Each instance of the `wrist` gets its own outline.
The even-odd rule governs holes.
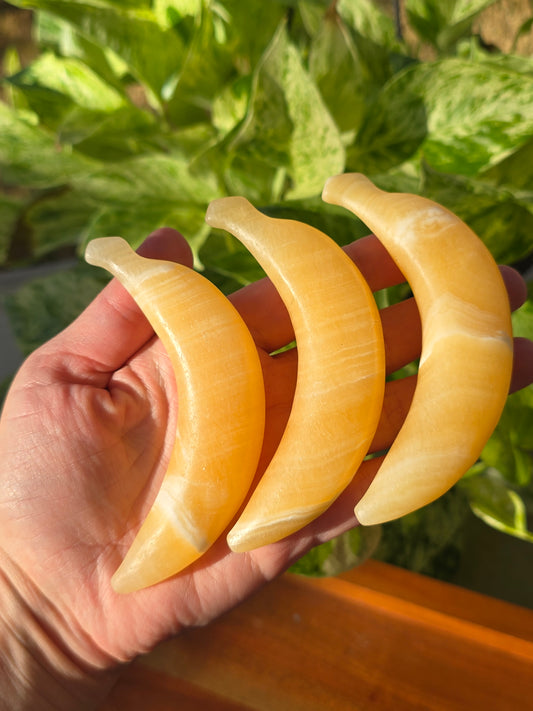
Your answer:
[[[114,684],[119,673],[117,666],[107,667],[104,663],[87,662],[80,650],[73,651],[74,646],[63,631],[58,611],[50,604],[42,600],[26,583],[22,584],[16,566],[4,565],[5,561],[1,555],[2,565],[0,569],[0,711],[86,711],[97,709]]]

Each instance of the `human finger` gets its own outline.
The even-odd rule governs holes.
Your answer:
[[[353,242],[343,248],[346,253],[354,262],[365,278],[372,291],[376,292],[387,287],[394,286],[405,282],[405,278],[402,273],[385,248],[375,235],[368,235]]]
[[[270,353],[290,343],[294,338],[294,333],[289,315],[285,305],[271,281],[266,277],[242,288],[231,294],[229,298],[245,322],[252,335],[257,346],[265,352]]]
[[[415,360],[420,354],[422,346],[422,328],[418,311],[415,301],[412,297],[385,308],[380,311],[382,321],[385,344],[387,373],[389,374]],[[511,310],[515,310],[521,306],[527,298],[527,285],[519,273],[512,268],[504,265],[500,268],[508,293]],[[521,388],[519,382],[527,382],[529,375],[528,365],[531,361],[531,356],[528,344],[518,343],[516,353],[514,382],[511,391]]]
[[[369,449],[370,453],[380,452],[389,448],[399,432],[408,413],[416,389],[417,375],[412,375],[400,379],[388,381],[385,385],[383,405],[377,428]]]
[[[413,298],[409,298],[403,301],[381,310],[380,313],[382,321],[385,344],[387,373],[392,373],[416,359],[420,354],[422,346],[422,329],[417,307]],[[533,379],[533,344],[527,338],[514,338],[515,357],[510,392],[526,387]],[[512,311],[516,310],[526,301],[528,293],[526,284],[519,272],[510,267],[503,265],[500,269],[508,292],[510,305]]]
[[[416,375],[396,379],[386,383],[383,409],[374,440],[370,448],[371,452],[379,451],[388,447],[396,436],[408,412],[416,386]],[[402,327],[411,329],[410,334],[416,331],[414,315],[408,312],[414,308],[410,300],[398,306],[391,312],[382,312],[387,322],[392,315],[392,323],[386,323],[384,330],[386,336],[388,372],[393,372],[402,366],[410,362],[417,349],[416,340],[409,337],[401,340]],[[533,342],[526,338],[516,337],[514,341],[514,355],[512,376],[509,391],[511,393],[524,388],[533,383]],[[406,313],[398,319],[394,318],[397,311]]]
[[[388,381],[385,387],[383,408],[374,439],[371,444],[369,452],[377,452],[387,449],[392,443],[399,431],[409,410],[416,387],[417,375],[412,375],[400,379]],[[513,370],[509,392],[511,393],[524,388],[533,383],[533,342],[525,338],[514,338],[514,357]]]
[[[513,368],[510,389],[511,393],[524,388],[533,383],[533,342],[527,338],[519,337],[514,338],[514,353]]]
[[[390,374],[411,362],[420,356],[422,344],[422,328],[419,313],[414,299],[412,297],[380,310],[385,348],[386,372]]]
[[[53,349],[55,353],[66,353],[76,357],[76,366],[96,384],[104,385],[111,373],[118,369],[153,336],[153,330],[145,316],[127,291],[116,279],[112,279],[77,319],[54,340]],[[151,258],[165,259],[192,266],[192,253],[184,237],[172,228],[160,228],[149,235],[138,250],[139,254]]]
[[[311,548],[328,541],[355,527],[358,523],[354,513],[354,508],[370,485],[384,459],[383,455],[364,460],[350,483],[324,513],[312,521],[303,528],[284,539],[273,544],[273,547],[278,547],[286,550],[291,562],[295,561]],[[267,553],[269,546],[262,549],[257,549],[256,554]]]
[[[278,293],[270,280],[264,278],[233,293],[230,298],[249,328],[258,346],[268,352],[273,352],[294,340],[294,333],[288,312]],[[360,270],[370,287],[374,291],[403,282],[404,277],[376,237],[370,234],[343,248]]]
[[[528,295],[527,285],[525,281],[518,271],[507,265],[501,265],[499,268],[509,296],[511,310],[514,311],[520,307],[527,299]]]
[[[353,528],[357,523],[354,513],[354,507],[364,494],[375,476],[386,455],[381,453],[389,448],[400,429],[407,414],[416,386],[416,376],[410,376],[403,379],[387,383],[383,410],[377,431],[369,451],[380,454],[364,461],[347,487],[326,512],[312,522],[298,534],[293,534],[294,540],[298,539],[299,534],[311,539],[312,543],[307,545],[307,549],[312,546],[320,544]],[[524,338],[514,338],[516,364],[510,389],[513,392],[533,383],[533,342]]]
[[[420,354],[422,346],[422,328],[418,311],[415,301],[412,297],[385,308],[380,311],[385,342],[387,374],[389,374],[415,360]],[[527,286],[519,273],[511,267],[501,265],[500,269],[508,292],[510,305],[513,311],[520,307],[527,298]],[[516,383],[520,382],[520,378],[528,378],[526,363],[522,363],[522,353],[526,354],[528,346],[523,344],[518,344],[518,362],[516,370]]]

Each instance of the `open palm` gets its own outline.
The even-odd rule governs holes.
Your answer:
[[[104,668],[131,659],[186,626],[203,624],[239,602],[264,582],[275,577],[312,546],[354,526],[353,506],[380,462],[370,460],[351,488],[319,519],[284,541],[244,554],[231,553],[222,537],[204,556],[184,572],[152,588],[123,596],[114,593],[109,583],[158,491],[174,441],[178,401],[170,360],[135,303],[117,282],[113,281],[69,328],[34,353],[22,367],[9,393],[0,425],[1,478],[0,497],[1,562],[23,599],[37,601],[46,624],[53,626],[64,647],[92,668]],[[289,413],[296,377],[297,356],[295,349],[276,356],[269,355],[294,338],[288,314],[270,283],[265,279],[234,294],[232,300],[250,328],[262,357],[267,398],[267,427],[260,469],[264,467],[275,449]],[[389,373],[412,360],[420,353],[420,326],[414,302],[409,301],[382,311]],[[374,237],[368,237],[346,248],[374,290],[402,281],[402,276]],[[414,378],[388,384],[384,411],[373,449],[380,450],[390,445],[406,413],[414,387]],[[174,230],[162,229],[153,234],[140,249],[144,255],[192,264],[186,243]],[[517,357],[514,385],[515,389],[532,380],[530,342],[518,341],[517,354],[529,352],[529,357]],[[504,272],[514,307],[524,299],[524,284],[513,271]]]

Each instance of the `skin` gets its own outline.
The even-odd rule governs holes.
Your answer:
[[[352,510],[379,465],[379,458],[365,462],[351,486],[322,517],[287,539],[246,554],[233,554],[222,537],[205,556],[179,575],[156,586],[125,596],[114,594],[109,580],[126,552],[159,487],[173,443],[177,402],[174,381],[168,357],[132,298],[113,280],[71,326],[31,355],[22,366],[11,387],[0,422],[0,709],[41,711],[97,708],[116,680],[122,666],[184,628],[208,623],[281,573],[310,548],[357,525]],[[286,309],[267,279],[236,292],[231,298],[251,330],[262,358],[267,396],[267,426],[259,476],[276,447],[288,415],[296,377],[296,350],[273,357],[269,354],[294,338]],[[413,300],[382,311],[389,373],[414,359],[420,352],[420,324]],[[401,282],[404,278],[372,235],[346,248],[374,290]],[[412,378],[388,384],[383,416],[372,447],[376,451],[390,445],[405,416],[416,381]],[[166,227],[150,235],[140,250],[145,256],[193,264],[185,239]],[[512,389],[520,389],[533,381],[533,343],[518,338]],[[525,284],[515,271],[502,269],[513,309],[526,299]]]

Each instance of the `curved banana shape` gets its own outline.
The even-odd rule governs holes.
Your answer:
[[[370,525],[400,517],[437,498],[452,486],[476,460],[498,421],[508,393],[512,364],[512,331],[508,298],[498,267],[482,242],[460,219],[441,206],[420,196],[382,192],[361,174],[344,174],[328,179],[322,197],[327,202],[346,207],[354,213],[377,235],[398,265],[412,288],[421,316],[423,339],[418,381],[412,405],[402,428],[369,488],[355,508],[356,517],[363,524]]]
[[[323,512],[347,486],[365,455],[375,431],[381,410],[384,390],[384,347],[379,314],[371,291],[354,264],[329,237],[312,227],[297,221],[269,218],[258,211],[243,197],[227,197],[212,201],[205,217],[209,225],[229,231],[245,245],[267,272],[287,307],[295,333],[298,350],[297,384],[292,408],[287,425],[278,448],[241,516],[228,535],[228,542],[233,551],[246,551],[280,539],[299,529]]]
[[[264,390],[261,367],[255,345],[247,328],[234,307],[212,283],[191,269],[175,263],[138,256],[121,237],[94,239],[87,247],[86,260],[111,272],[133,296],[167,349],[175,374],[179,399],[176,443],[161,488],[149,513],[112,581],[114,590],[125,593],[151,585],[177,573],[198,558],[222,533],[239,509],[253,480],[262,446],[264,427]]]

